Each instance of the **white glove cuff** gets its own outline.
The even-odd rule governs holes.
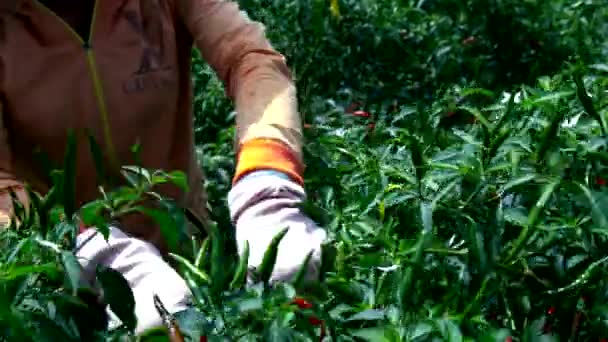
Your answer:
[[[228,194],[228,204],[232,222],[235,223],[246,209],[261,202],[262,200],[273,199],[273,206],[275,209],[278,203],[277,200],[281,200],[280,204],[286,206],[294,206],[304,201],[306,197],[304,188],[295,182],[273,174],[265,174],[254,177],[246,177],[235,184]]]

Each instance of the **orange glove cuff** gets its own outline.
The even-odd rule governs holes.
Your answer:
[[[295,154],[286,144],[274,139],[260,138],[247,141],[241,145],[237,154],[237,163],[235,175],[233,179],[233,184],[246,175],[255,171],[266,170],[273,170],[285,173],[293,180],[303,186],[303,166],[299,161]]]

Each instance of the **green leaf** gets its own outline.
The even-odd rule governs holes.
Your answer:
[[[356,330],[349,332],[349,335],[360,338],[366,341],[373,342],[392,342],[386,335],[391,328],[387,327],[377,327],[373,328],[365,328]]]
[[[414,340],[419,339],[424,337],[428,337],[428,335],[432,333],[434,328],[433,325],[427,322],[420,322],[415,325],[414,329],[412,329],[411,334],[408,336],[410,340]]]
[[[336,246],[332,243],[327,242],[322,244],[321,249],[321,263],[319,273],[319,281],[326,279],[327,273],[333,271],[335,267],[335,265],[337,254],[337,250]]]
[[[26,266],[4,265],[0,266],[0,281],[11,281],[26,275],[35,274],[45,274],[51,277],[53,277],[61,272],[55,263],[46,263],[48,264],[36,265],[24,265]]]
[[[135,301],[133,293],[127,280],[117,271],[111,268],[100,265],[96,271],[97,278],[103,290],[104,299],[112,311],[122,322],[129,330],[133,331],[136,327],[137,323],[137,319],[135,315]]]
[[[369,321],[373,321],[382,320],[386,317],[384,311],[380,310],[372,309],[367,309],[369,310],[362,311],[348,318],[346,321],[362,321],[360,320]]]
[[[169,180],[174,184],[181,188],[182,190],[187,192],[189,188],[187,177],[185,173],[181,171],[173,171],[169,173]]]
[[[448,319],[441,319],[440,323],[443,329],[443,335],[446,341],[453,342],[463,342],[463,336],[459,326],[453,321]]]
[[[264,301],[260,298],[247,298],[249,299],[244,299],[239,301],[238,304],[238,309],[240,313],[246,313],[248,312],[262,310],[264,306],[263,307]]]
[[[156,328],[152,328],[145,331],[138,336],[138,342],[171,342],[165,328],[157,327]]]
[[[486,129],[490,130],[492,129],[492,125],[490,123],[485,117],[478,109],[468,106],[458,106],[457,109],[465,111],[469,113],[477,119]]]
[[[106,209],[105,203],[101,201],[94,201],[88,203],[81,207],[79,211],[80,217],[83,223],[88,227],[94,227],[103,235],[106,240],[109,238],[110,231],[109,226],[105,217]]]
[[[581,190],[584,194],[588,201],[591,208],[592,218],[595,224],[599,227],[604,229],[608,228],[608,220],[605,215],[600,205],[608,203],[603,192],[597,195],[591,192],[591,190],[583,184],[576,182],[576,184]],[[602,201],[598,197],[602,196]]]
[[[132,186],[137,188],[145,184],[151,184],[152,182],[150,171],[144,168],[139,166],[134,166],[128,165],[122,167],[122,174],[130,184]]]
[[[508,190],[515,187],[531,182],[539,179],[539,175],[538,175],[534,173],[530,173],[512,180],[511,180],[500,188],[497,193],[503,194]]]
[[[193,341],[200,341],[202,336],[206,336],[206,333],[212,331],[213,327],[206,317],[201,311],[194,307],[192,307],[182,311],[178,312],[174,314],[174,318],[175,318],[183,334],[188,337]]]
[[[181,227],[177,226],[174,219],[167,211],[153,208],[148,208],[139,206],[135,209],[141,212],[152,218],[159,226],[164,238],[170,250],[176,250],[178,247],[178,243],[180,235],[180,231]]]
[[[76,296],[78,289],[79,289],[82,275],[82,268],[79,262],[76,257],[72,252],[68,251],[61,251],[61,258],[64,269],[66,273],[67,279],[72,291],[72,295]]]

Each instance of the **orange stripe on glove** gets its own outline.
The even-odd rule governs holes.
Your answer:
[[[248,140],[240,146],[237,156],[237,163],[235,175],[233,179],[234,184],[246,175],[256,171],[265,170],[273,170],[285,173],[293,180],[302,186],[303,182],[303,166],[294,153],[287,145],[275,139],[263,138]]]

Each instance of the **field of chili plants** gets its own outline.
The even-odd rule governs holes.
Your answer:
[[[264,23],[273,45],[285,54],[296,78],[306,137],[306,187],[309,198],[303,209],[329,232],[318,283],[304,284],[298,276],[293,283],[269,286],[263,276],[247,285],[243,272],[246,259],[237,257],[226,202],[234,167],[234,108],[211,70],[193,50],[198,152],[205,173],[213,226],[207,239],[185,244],[178,237],[179,227],[193,217],[168,201],[155,215],[172,241],[183,245],[172,257],[194,292],[196,306],[173,319],[185,341],[608,341],[608,56],[608,1],[572,1],[442,0],[240,0],[241,6],[251,17]],[[103,231],[113,216],[137,206],[136,199],[151,191],[154,184],[169,182],[184,185],[183,174],[170,170],[145,170],[135,167],[124,168],[130,186],[100,194],[100,200],[75,209],[73,157],[75,148],[99,149],[92,140],[89,147],[68,144],[64,168],[53,171],[55,186],[49,194],[33,195],[32,208],[18,208],[19,219],[0,234],[0,341],[167,341],[169,337],[161,329],[136,338],[129,334],[134,325],[131,294],[123,279],[109,268],[97,272],[107,302],[124,324],[112,330],[106,328],[101,309],[92,304],[88,290],[81,286],[73,246],[79,218]],[[272,266],[272,247],[260,274]]]

